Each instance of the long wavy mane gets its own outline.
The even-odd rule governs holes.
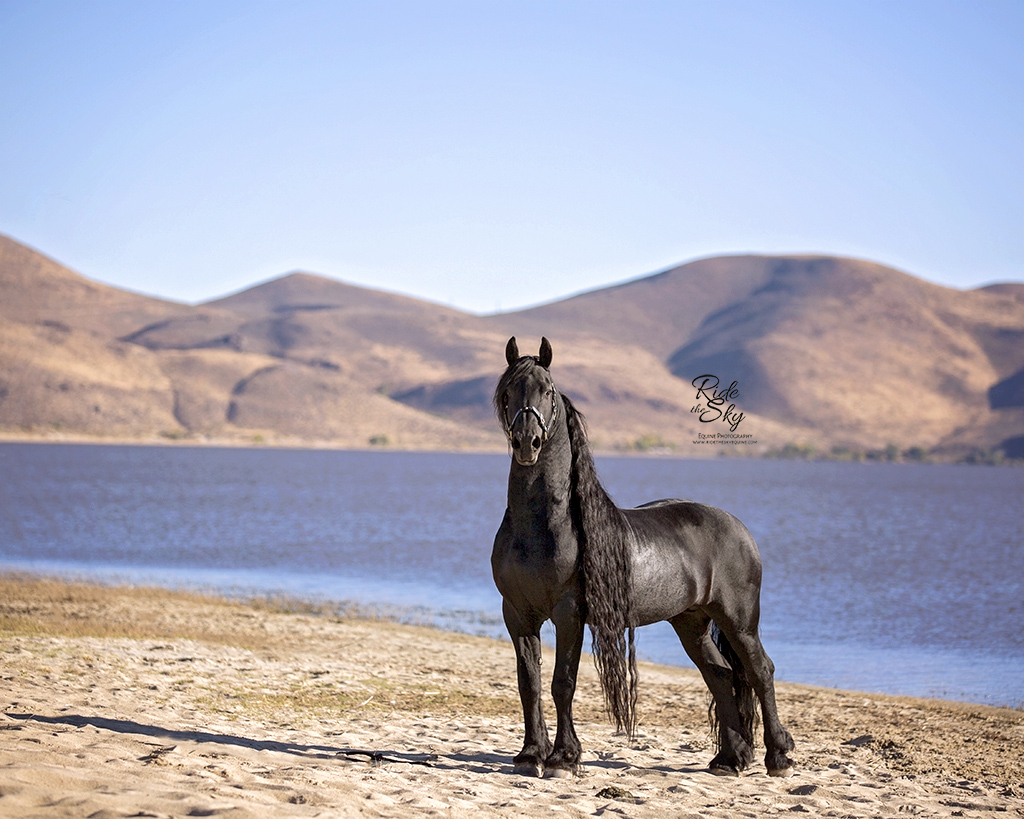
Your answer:
[[[586,432],[585,419],[566,396],[562,394],[571,447],[570,508],[582,559],[581,563],[587,618],[591,628],[593,653],[609,713],[620,730],[632,736],[636,730],[637,676],[635,642],[635,629],[631,624],[631,564],[628,553],[629,526],[599,481]]]

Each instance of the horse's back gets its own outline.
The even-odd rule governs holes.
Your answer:
[[[641,536],[656,537],[674,534],[683,538],[685,542],[676,544],[699,548],[706,543],[712,543],[723,549],[736,549],[757,552],[756,544],[744,524],[732,514],[716,507],[686,499],[662,499],[643,504],[635,508],[622,510],[634,531]]]

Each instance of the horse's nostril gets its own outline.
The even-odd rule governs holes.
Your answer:
[[[540,449],[541,445],[541,440],[539,436],[535,436],[532,441],[532,445],[534,449]]]

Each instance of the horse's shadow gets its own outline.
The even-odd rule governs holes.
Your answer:
[[[485,773],[512,773],[509,757],[492,753],[480,752],[476,753],[462,752],[450,754],[401,752],[388,750],[366,749],[254,739],[243,736],[198,730],[177,730],[130,720],[72,714],[53,716],[5,712],[6,716],[12,719],[51,725],[65,725],[78,728],[89,726],[114,733],[137,735],[175,742],[188,742],[241,748],[258,751],[270,751],[317,759],[343,758],[348,759],[361,759],[373,764],[402,763],[445,769],[459,769]]]
[[[417,765],[443,770],[456,770],[484,775],[496,774],[519,778],[523,775],[516,772],[511,762],[511,754],[463,751],[448,753],[420,753],[286,742],[275,740],[259,740],[244,736],[198,730],[177,730],[130,720],[72,714],[49,716],[26,713],[3,712],[10,719],[49,725],[64,725],[77,728],[89,726],[114,733],[147,737],[173,742],[185,742],[242,748],[257,751],[270,751],[318,760],[331,759],[357,760],[372,764],[392,763]],[[593,759],[586,762],[585,768],[619,771],[633,767],[624,761],[615,759]],[[662,770],[667,773],[697,774],[706,772],[706,768],[669,769],[656,766],[653,770]]]

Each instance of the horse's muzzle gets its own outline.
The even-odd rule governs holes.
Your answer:
[[[547,441],[551,425],[557,414],[557,405],[553,400],[551,416],[546,423],[540,410],[528,404],[519,409],[506,429],[515,460],[520,466],[532,466],[537,463],[542,448]]]
[[[514,459],[521,466],[532,466],[537,463],[544,442],[542,434],[532,434],[525,430],[514,432],[510,435],[510,440]]]

